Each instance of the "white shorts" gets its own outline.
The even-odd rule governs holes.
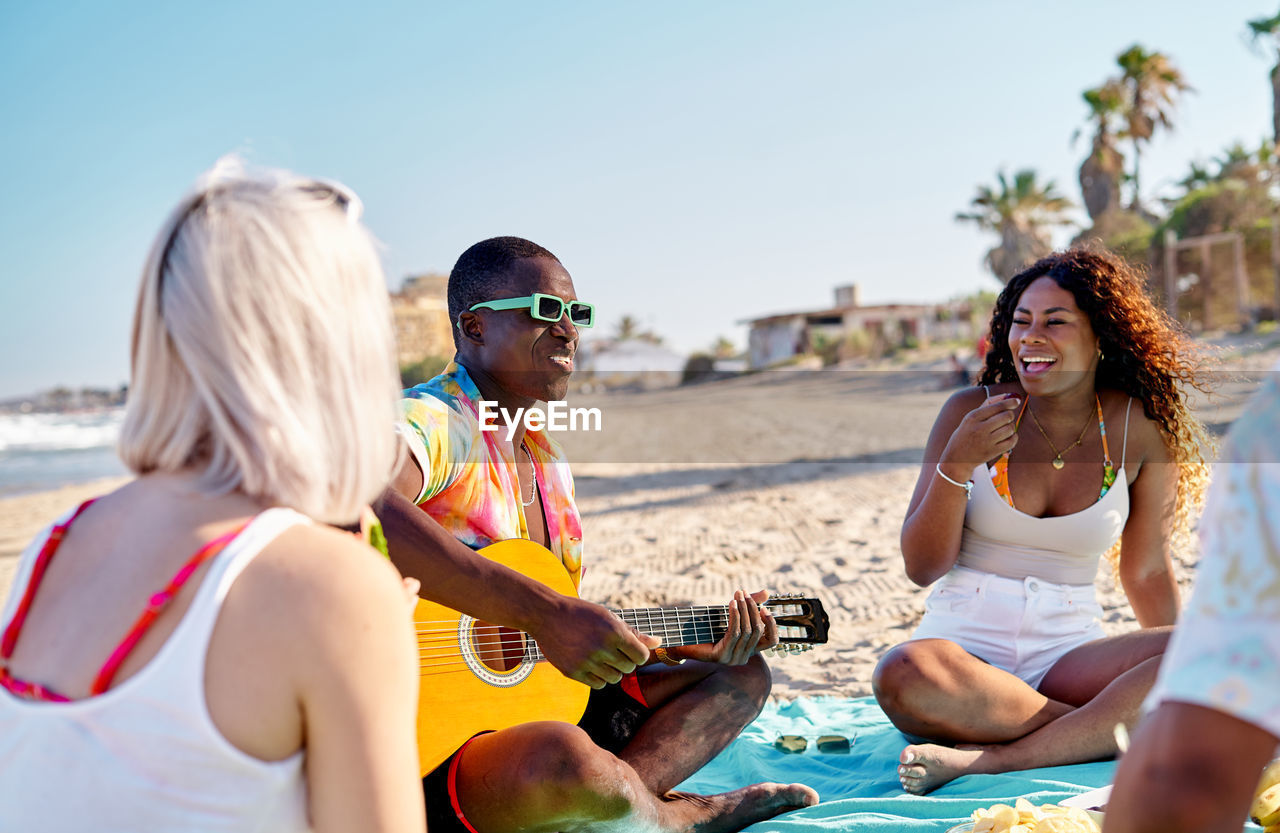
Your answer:
[[[926,612],[911,639],[938,638],[952,640],[970,653],[993,666],[1011,673],[1036,689],[1053,665],[1070,650],[1105,636],[1099,620],[1102,612],[1093,585],[1052,584],[1036,577],[1014,579],[957,566],[936,583],[925,602]]]

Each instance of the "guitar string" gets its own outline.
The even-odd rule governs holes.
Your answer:
[[[441,671],[446,671],[452,668],[465,668],[469,664],[459,655],[456,659],[420,663],[419,668],[420,672],[429,669],[435,669]],[[546,657],[538,656],[536,657],[522,657],[518,663],[512,667],[513,669],[527,661],[538,662],[546,661]],[[812,649],[813,645],[809,644],[796,645],[795,651],[806,651]]]
[[[664,624],[670,616],[677,617],[681,614],[705,613],[718,615],[727,621],[728,615],[728,606],[693,606],[677,608],[643,608],[618,610],[610,609],[626,622],[628,616],[647,615],[651,618],[651,614],[655,612],[662,614]],[[440,625],[451,626],[455,630],[459,619],[455,618],[450,619],[422,620],[415,623],[421,625]],[[766,608],[778,606],[766,604]],[[450,630],[449,626],[440,630]],[[787,602],[782,604],[795,604],[792,602]]]
[[[728,615],[727,607],[705,608],[725,615],[713,622],[707,617],[682,622],[679,614],[693,609],[640,609],[622,613],[643,614],[651,620],[651,613],[656,610],[663,616],[663,640],[670,636],[667,626],[670,619],[674,619],[677,627],[675,633],[683,639],[682,635],[687,625],[694,625],[694,636],[689,642],[677,642],[671,644],[694,644],[715,638],[714,628],[719,624],[727,627]],[[536,662],[545,660],[538,646],[522,632],[511,630],[509,636],[500,636],[498,646],[471,652],[473,656],[482,660],[498,657],[507,657],[517,650],[521,653],[518,662],[528,659]],[[447,639],[449,644],[437,646],[423,645],[420,637],[420,660],[431,660],[425,663],[420,661],[420,669],[465,664],[464,653],[453,648],[457,639]],[[477,630],[496,634],[501,630],[498,626],[486,625]],[[779,641],[783,644],[796,644],[794,638],[784,638]],[[640,624],[638,615],[632,615],[630,624]],[[446,652],[426,655],[426,652],[438,652],[442,650]],[[435,639],[443,641],[447,638],[441,637]]]
[[[624,611],[620,618],[628,624],[666,638],[672,633],[672,620],[674,620],[674,633],[679,636],[683,635],[688,626],[692,625],[695,638],[687,644],[695,644],[705,637],[710,638],[715,636],[714,630],[727,628],[729,614],[725,608],[702,608],[712,613],[711,617],[703,615],[685,619],[680,615],[692,613],[696,608],[683,609],[655,609],[662,615],[661,630],[654,626],[651,609],[640,609],[636,611]],[[456,641],[457,620],[421,621],[416,624],[446,624],[451,626],[443,628],[417,628],[419,644],[425,640]],[[474,630],[483,633],[499,633],[503,628],[485,623]],[[516,641],[523,637],[523,633],[511,628],[510,632],[522,634]],[[647,622],[641,622],[639,613],[643,615]]]
[[[623,622],[646,633],[659,636],[665,636],[669,634],[681,634],[692,625],[696,634],[701,635],[707,631],[717,629],[723,631],[728,627],[728,619],[722,617],[719,621],[712,619],[702,619],[691,622],[661,623]],[[419,639],[441,639],[456,638],[458,627],[449,628],[419,628],[416,632]],[[485,633],[500,630],[499,626],[480,626],[471,630]],[[522,632],[509,629],[515,632]]]
[[[456,670],[462,670],[468,667],[468,663],[461,657],[455,660],[439,662],[419,663],[420,676],[430,673],[456,673]],[[787,650],[786,654],[811,650],[814,646],[810,644],[798,644],[792,643],[795,648]],[[547,661],[545,657],[539,657],[522,658],[513,669],[519,665],[523,665],[526,661],[539,662]],[[504,673],[499,670],[495,673]]]
[[[728,616],[722,614],[718,616],[714,615],[708,616],[700,616],[683,620],[679,619],[674,620],[664,617],[662,621],[656,623],[650,617],[647,622],[636,619],[623,618],[624,623],[643,630],[651,625],[668,629],[674,629],[678,631],[682,628],[692,625],[696,627],[704,624],[723,629],[728,626]],[[457,621],[442,620],[441,622],[420,622],[415,624],[424,625],[444,624],[446,627],[429,627],[416,629],[417,634],[447,634],[456,633],[458,629]],[[476,627],[490,627],[497,628],[504,627],[487,623]]]
[[[727,615],[728,605],[702,605],[696,606],[665,608],[646,608],[608,609],[621,617],[634,614],[647,614],[655,612],[666,614],[676,614],[698,612],[715,612]],[[457,622],[458,617],[456,616],[451,619],[423,620],[424,623],[440,623]],[[791,602],[784,602],[776,605],[772,603],[766,603],[764,607],[769,608],[792,604]]]
[[[660,623],[642,622],[637,619],[630,621],[623,622],[653,635],[667,637],[673,634],[681,637],[692,626],[695,637],[714,636],[716,630],[725,631],[728,626],[728,616],[700,618],[688,620],[664,621]],[[421,628],[416,631],[419,642],[434,640],[445,641],[452,640],[456,641],[458,628],[455,626],[447,628]],[[504,632],[515,634],[523,634],[524,632],[486,623],[471,628],[471,632],[492,635]],[[797,625],[782,623],[781,627],[798,627]]]
[[[546,660],[535,644],[531,648],[523,642],[513,642],[505,649],[501,649],[473,652],[472,656],[481,660],[505,657],[518,650],[520,654],[519,658],[511,657],[520,661],[531,660],[536,662]],[[420,667],[427,667],[439,665],[453,665],[465,663],[464,653],[458,650],[434,649],[438,651],[444,650],[444,653],[434,653],[420,656]],[[781,644],[798,644],[793,637],[783,640]]]
[[[673,622],[667,617],[660,623],[622,620],[627,624],[657,636],[668,637],[672,635],[681,636],[692,625],[695,637],[714,636],[714,630],[724,631],[728,625],[728,616],[714,617],[700,617],[695,620],[682,621],[678,619]],[[417,629],[417,636],[420,643],[424,640],[456,640],[458,628],[455,623],[454,627]],[[494,625],[486,624],[472,628],[472,632],[478,632],[484,634],[495,634],[505,630],[514,633],[524,634],[523,632]]]
[[[694,637],[689,641],[684,641],[684,633],[689,622],[676,622],[676,628],[669,627],[669,622],[660,627],[649,627],[653,635],[663,637],[663,642],[673,642],[672,637],[681,637],[675,644],[695,644],[703,639],[703,633],[709,637],[716,636],[715,630],[723,630],[727,627],[728,617],[722,617],[721,621],[710,621],[704,618],[694,623]],[[498,646],[489,646],[474,652],[478,655],[506,654],[511,649],[526,644],[525,632],[509,630],[487,624],[472,631],[482,636],[497,637]],[[426,651],[448,649],[457,644],[457,629],[445,631],[419,632],[419,648]]]

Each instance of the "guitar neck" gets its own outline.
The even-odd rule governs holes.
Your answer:
[[[613,610],[625,623],[638,631],[661,638],[663,645],[668,647],[701,644],[713,644],[719,641],[728,630],[728,606],[693,606],[671,608],[634,608]],[[545,657],[538,645],[530,642],[530,660],[543,661]]]
[[[665,647],[701,644],[714,644],[724,636],[728,627],[728,606],[693,606],[692,607],[623,609],[613,611],[627,624],[638,631],[661,638]]]
[[[717,643],[728,630],[729,606],[701,606],[613,609],[614,613],[628,625],[637,631],[660,638],[666,647]],[[813,598],[803,598],[796,594],[786,594],[768,599],[762,607],[768,611],[777,627],[779,648],[791,653],[827,642],[829,620],[820,600]],[[537,661],[545,658],[540,649],[530,640],[531,658]]]

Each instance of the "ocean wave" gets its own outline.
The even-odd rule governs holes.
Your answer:
[[[21,414],[0,414],[0,454],[25,452],[78,450],[110,447],[116,444],[124,414],[123,407],[87,412]]]

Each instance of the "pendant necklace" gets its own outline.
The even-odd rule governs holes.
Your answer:
[[[1065,463],[1063,455],[1080,444],[1092,421],[1093,415],[1089,416],[1078,437],[1072,444],[1061,450],[1058,449],[1043,428],[1035,414],[1034,410],[1028,407],[1035,425],[1041,434],[1054,451],[1056,455],[1051,464],[1056,471],[1064,468]]]

